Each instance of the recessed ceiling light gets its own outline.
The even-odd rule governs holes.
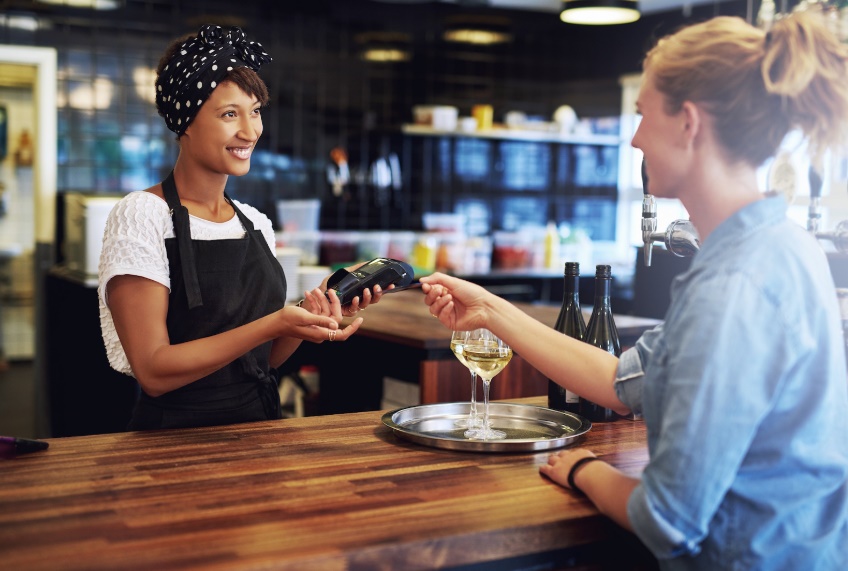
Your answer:
[[[443,37],[447,41],[486,45],[509,42],[512,38],[511,34],[480,29],[453,29],[444,32]]]
[[[405,33],[388,31],[372,31],[358,34],[354,37],[354,41],[362,46],[360,54],[363,60],[374,62],[402,62],[411,60],[411,36]]]
[[[362,58],[368,61],[377,62],[392,62],[407,61],[411,58],[409,52],[398,49],[373,48],[364,50],[362,54]]]
[[[39,3],[51,5],[64,6],[75,8],[85,8],[97,10],[112,10],[120,8],[122,3],[120,0],[35,0]]]
[[[512,35],[510,31],[510,21],[505,17],[488,14],[456,14],[446,18],[446,28],[443,34],[443,39],[447,41],[483,45],[489,45],[505,43],[512,41]]]

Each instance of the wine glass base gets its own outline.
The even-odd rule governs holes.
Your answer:
[[[468,416],[454,421],[454,427],[459,428],[480,429],[483,425],[483,421],[481,416]],[[490,419],[489,421],[488,426],[491,427],[492,423]]]
[[[476,440],[496,440],[503,439],[507,436],[505,432],[486,427],[488,428],[484,428],[466,430],[464,434],[465,438]]]

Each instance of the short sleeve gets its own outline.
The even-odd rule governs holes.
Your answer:
[[[168,260],[163,239],[168,235],[174,235],[167,203],[151,193],[141,191],[131,193],[118,202],[109,215],[104,233],[99,269],[99,281],[98,292],[101,299],[108,305],[106,286],[109,280],[118,275],[133,275],[148,278],[161,284],[170,289],[170,277]]]
[[[656,351],[655,347],[662,337],[662,323],[653,329],[644,333],[637,342],[635,346],[622,353],[617,368],[614,386],[616,394],[620,401],[628,407],[630,411],[638,415],[643,415],[643,390],[645,370],[645,364]]]
[[[99,266],[99,278],[98,291],[101,331],[109,363],[115,370],[129,375],[133,373],[116,331],[111,313],[107,304],[106,287],[110,279],[119,275],[134,275],[153,280],[170,289],[169,265],[164,243],[167,237],[173,236],[173,227],[166,202],[143,190],[129,194],[116,204],[107,218]]]

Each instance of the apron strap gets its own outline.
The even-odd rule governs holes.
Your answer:
[[[230,203],[248,235],[259,243],[261,250],[264,251],[273,265],[280,266],[274,252],[271,251],[261,232],[257,230],[253,222],[245,215],[239,209],[225,192],[225,199]],[[259,236],[263,236],[263,239],[259,240]]]
[[[194,250],[191,243],[190,221],[188,211],[180,202],[172,171],[162,183],[163,193],[171,211],[175,234],[177,239],[181,267],[188,300],[188,308],[192,309],[203,305],[196,269]]]

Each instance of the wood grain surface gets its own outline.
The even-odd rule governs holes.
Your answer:
[[[645,561],[638,544],[633,554],[620,546],[636,542],[602,515],[586,499],[539,476],[538,469],[549,453],[497,454],[445,451],[402,441],[380,423],[380,411],[196,429],[124,433],[52,439],[48,450],[0,462],[0,568],[13,570],[224,569],[424,569],[461,566],[544,553],[592,544],[612,544],[628,562]],[[629,474],[638,475],[647,460],[644,424],[625,420],[594,426],[582,443]],[[543,399],[520,399],[523,403],[543,404]],[[563,567],[568,556],[559,555]]]

